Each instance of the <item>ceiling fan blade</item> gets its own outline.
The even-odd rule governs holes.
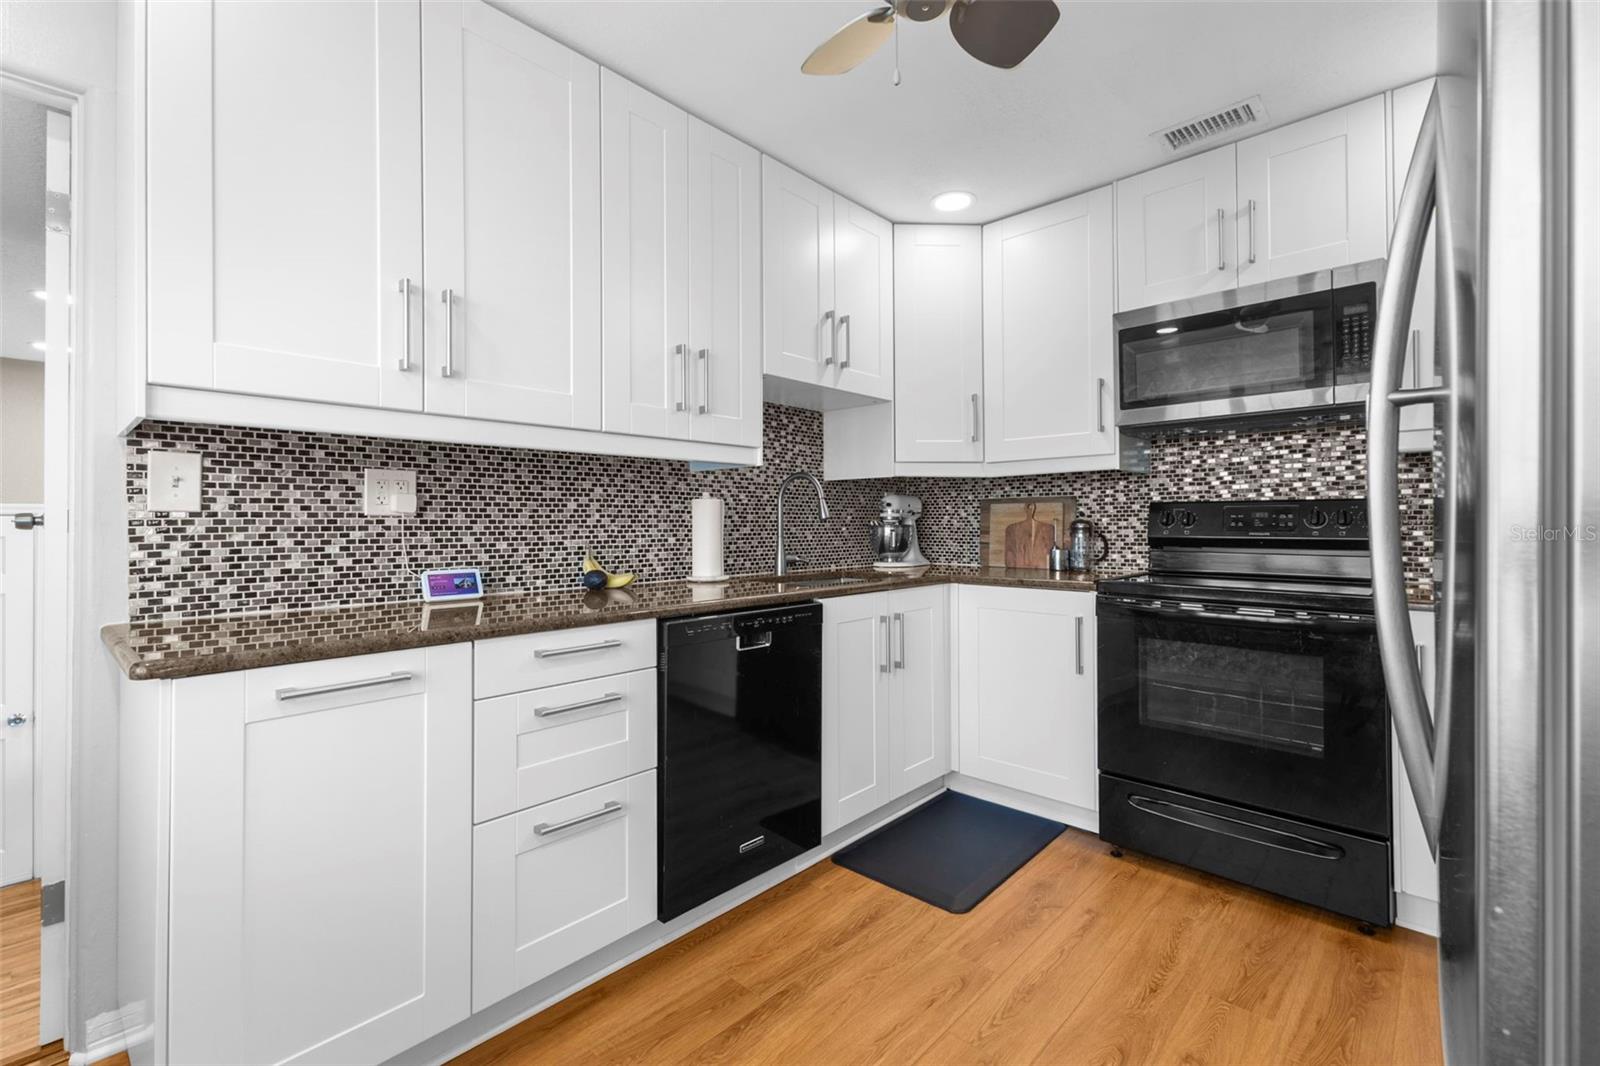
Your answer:
[[[834,75],[848,72],[875,53],[893,34],[894,8],[884,7],[852,20],[814,50],[802,65],[802,73],[814,75]]]
[[[955,0],[949,15],[950,28],[956,41],[967,53],[986,64],[1007,69],[1014,68],[1032,53],[1059,21],[1060,13],[1056,0]]]

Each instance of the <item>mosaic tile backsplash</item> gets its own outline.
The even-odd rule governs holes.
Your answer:
[[[478,565],[491,591],[533,591],[574,586],[585,546],[611,569],[638,572],[643,582],[683,578],[690,570],[689,500],[707,491],[726,502],[725,558],[730,574],[772,570],[773,499],[779,480],[797,468],[822,473],[822,419],[815,411],[767,405],[763,467],[692,473],[685,463],[311,433],[146,421],[126,441],[131,621],[239,614],[416,599],[418,569]],[[980,500],[986,497],[1070,494],[1079,499],[1079,513],[1100,523],[1113,546],[1107,567],[1145,566],[1144,517],[1150,500],[1360,496],[1364,491],[1364,432],[1356,426],[1161,439],[1152,445],[1150,475],[1109,472],[1002,478],[892,479],[827,483],[831,520],[819,522],[808,485],[792,486],[785,513],[789,547],[809,567],[855,567],[870,563],[865,531],[885,491],[909,491],[924,499],[922,546],[932,562],[976,564]],[[193,514],[150,513],[145,507],[145,451],[163,448],[204,452],[202,512]],[[1402,459],[1408,578],[1425,588],[1431,547],[1431,461],[1423,454]],[[406,517],[365,517],[361,512],[362,471],[367,467],[416,470],[419,513]]]

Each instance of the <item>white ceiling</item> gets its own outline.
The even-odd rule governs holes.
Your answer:
[[[41,104],[14,94],[0,93],[0,357],[42,360],[44,355],[31,349],[31,342],[44,340],[44,304],[29,294],[31,290],[45,286],[45,188],[46,108]]]
[[[1249,0],[1243,3],[1214,0],[1066,0],[1059,24],[1033,55],[1012,72],[986,67],[959,50],[944,22],[901,25],[901,86],[892,86],[893,43],[847,76],[805,77],[798,68],[811,49],[839,26],[878,5],[872,0],[495,0],[496,6],[894,221],[988,221],[1161,164],[1171,158],[1149,133],[1259,93],[1275,126],[1424,77],[1436,71],[1434,0]],[[978,201],[964,213],[939,214],[928,205],[933,194],[954,188],[974,192]]]

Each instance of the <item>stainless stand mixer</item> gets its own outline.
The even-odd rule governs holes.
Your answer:
[[[870,524],[870,546],[875,555],[874,567],[882,569],[901,569],[930,565],[918,547],[917,522],[922,510],[921,500],[913,496],[897,494],[885,494],[882,498],[879,518]]]

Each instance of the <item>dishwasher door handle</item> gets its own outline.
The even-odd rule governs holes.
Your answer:
[[[735,635],[735,648],[736,652],[742,652],[766,649],[773,645],[773,632],[769,630],[758,635],[754,642],[747,644],[743,635]]]

